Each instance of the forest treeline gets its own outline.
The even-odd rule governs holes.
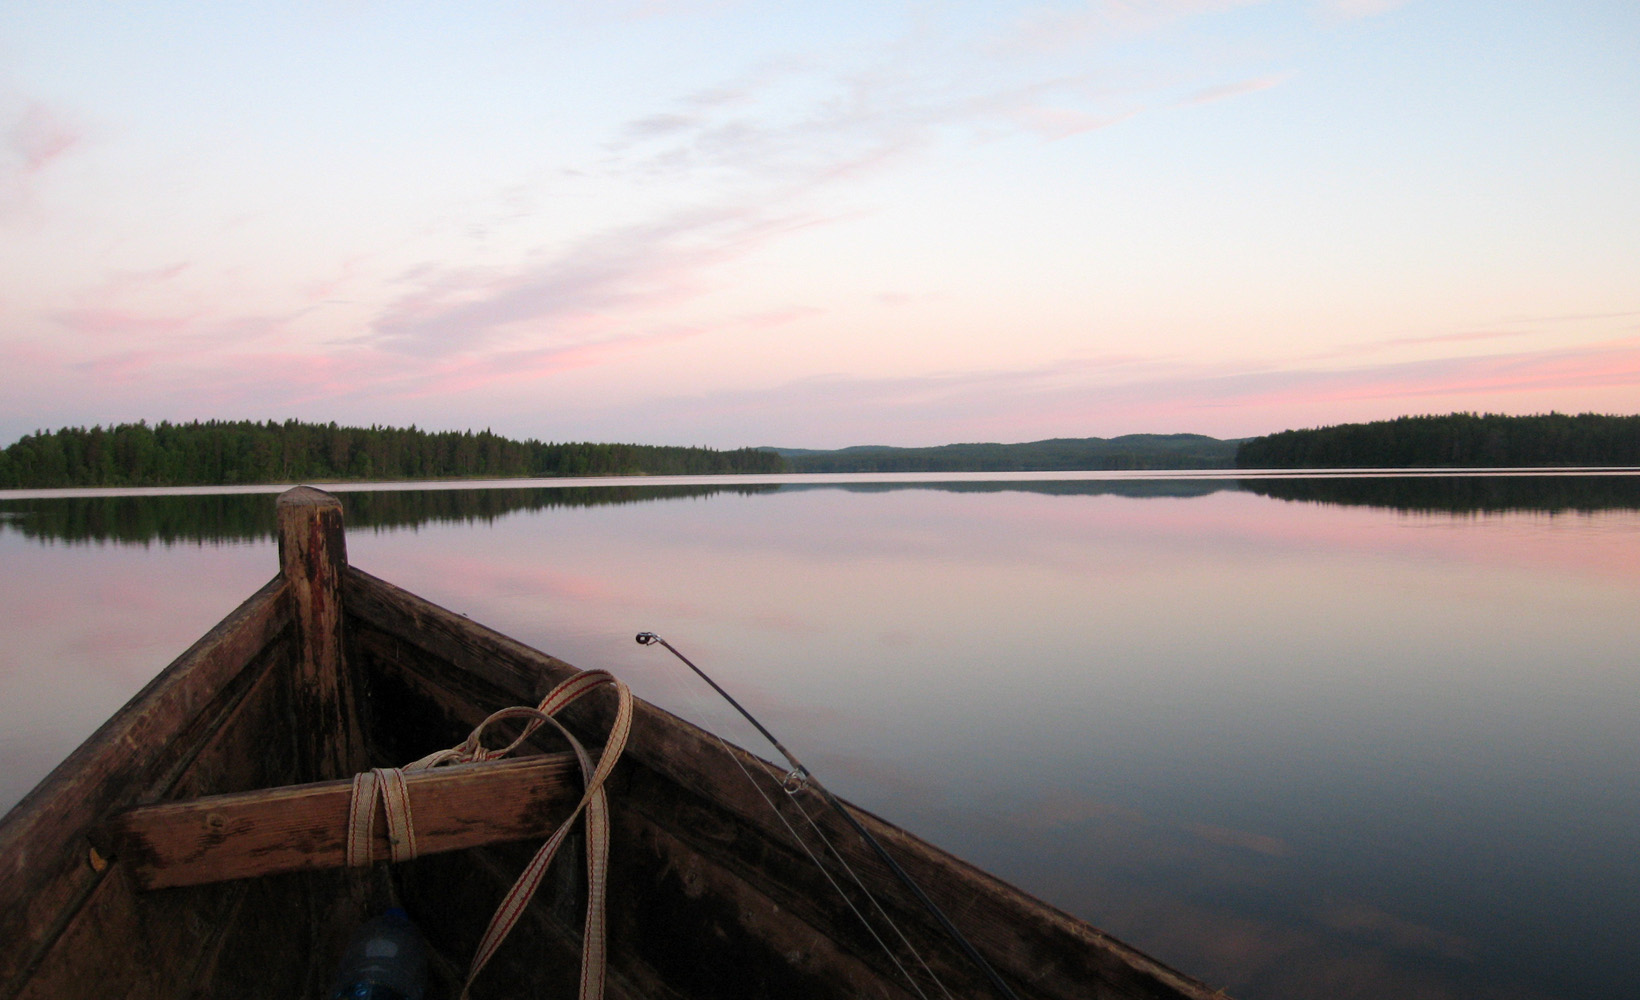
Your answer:
[[[0,452],[0,488],[179,486],[328,481],[803,472],[941,472],[1244,468],[1332,468],[1640,466],[1640,416],[1550,414],[1521,417],[1458,413],[1288,431],[1238,442],[1190,434],[1053,439],[1017,444],[960,444],[922,448],[863,446],[830,451],[760,448],[721,451],[708,448],[512,440],[490,432],[431,432],[416,428],[352,427],[294,421],[132,424],[35,432]]]
[[[810,473],[857,472],[931,472],[1140,470],[1232,468],[1237,443],[1195,434],[1135,434],[1109,438],[1058,438],[1017,444],[973,443],[916,448],[881,446],[858,446],[830,451],[780,449],[793,472]]]
[[[1236,450],[1235,463],[1238,468],[1343,468],[1640,466],[1640,416],[1553,413],[1529,416],[1455,413],[1447,415],[1407,416],[1391,420],[1288,431],[1243,441]]]
[[[771,451],[748,448],[726,451],[695,447],[517,441],[489,432],[432,432],[415,428],[353,427],[290,421],[279,422],[223,421],[121,425],[35,432],[0,452],[0,488],[214,485],[309,481],[747,473],[785,472],[785,460]]]

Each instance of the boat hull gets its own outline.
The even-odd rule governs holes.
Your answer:
[[[363,869],[296,872],[145,891],[109,831],[114,818],[139,805],[342,778],[355,765],[394,766],[456,743],[495,708],[534,702],[576,668],[347,565],[338,536],[328,557],[334,579],[313,589],[314,558],[286,550],[282,573],[177,659],[0,822],[0,1000],[27,998],[316,995],[354,925],[389,905],[404,905],[431,940],[435,996],[452,996],[498,900],[534,852],[535,842],[500,843]],[[608,782],[613,835],[608,893],[608,995],[615,997],[845,997],[990,996],[991,987],[871,851],[812,790],[782,791],[783,770],[639,700],[627,749]],[[853,811],[1022,998],[1207,998],[1222,995],[876,816]],[[567,996],[577,983],[586,869],[573,857],[557,862],[518,927],[476,982],[472,996]],[[771,801],[794,823],[814,822],[870,891],[839,892],[787,829]],[[612,706],[592,697],[567,708],[562,719],[581,739],[595,743],[609,727]],[[337,674],[315,695],[316,670]],[[869,929],[855,911],[876,914]]]

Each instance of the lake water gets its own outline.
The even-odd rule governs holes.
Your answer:
[[[351,560],[360,567],[581,666],[614,669],[641,695],[770,757],[772,753],[675,660],[631,640],[654,629],[712,673],[839,793],[1243,1000],[1319,997],[1633,998],[1640,962],[1640,475],[1613,476],[1229,478],[985,477],[973,482],[757,482],[345,492]],[[275,572],[271,496],[245,493],[0,499],[0,808],[7,808],[160,668]]]

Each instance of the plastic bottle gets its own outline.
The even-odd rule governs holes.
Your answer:
[[[427,969],[427,946],[424,939],[403,909],[395,908],[363,924],[353,936],[344,954],[331,1000],[422,1000],[426,989]]]

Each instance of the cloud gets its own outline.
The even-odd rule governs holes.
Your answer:
[[[1269,0],[1096,0],[1092,2],[1066,7],[1041,7],[1019,18],[995,43],[996,50],[1002,52],[1055,52],[1121,37],[1152,32],[1189,17],[1263,4]]]
[[[812,197],[952,139],[980,143],[1023,134],[1057,141],[1112,126],[1141,112],[1135,101],[1102,85],[1097,72],[1046,66],[1025,54],[999,60],[972,31],[918,31],[829,60],[773,57],[745,73],[615,126],[600,161],[573,172],[575,183],[633,185],[669,193],[663,204],[690,206],[583,238],[566,249],[536,255],[520,263],[486,269],[427,265],[403,274],[400,294],[381,308],[361,342],[388,352],[433,359],[507,348],[563,349],[646,335],[656,311],[679,304],[711,287],[710,270],[800,226],[843,218],[861,210],[848,207],[817,215]],[[1239,5],[1240,0],[1100,4],[1080,15],[1142,27]],[[1285,78],[1265,75],[1197,95],[1201,101],[1272,86]]]
[[[1186,105],[1200,105],[1232,97],[1264,90],[1278,86],[1292,77],[1292,73],[1284,73],[1263,76],[1198,91],[1182,103]]]
[[[1416,346],[1434,344],[1460,343],[1502,339],[1525,335],[1522,331],[1468,331],[1434,335],[1390,338],[1374,342],[1368,346],[1381,347]]]
[[[63,113],[41,102],[32,100],[17,102],[3,100],[6,95],[0,94],[0,212],[27,204],[37,177],[82,141],[82,134]],[[8,104],[16,105],[7,111]]]
[[[1406,5],[1411,0],[1323,0],[1320,4],[1321,8],[1332,15],[1347,19],[1354,19],[1377,16],[1399,8]]]
[[[928,106],[926,95],[909,91],[877,70],[851,77],[818,73],[803,83],[819,95],[804,101],[790,97],[797,69],[759,84],[746,83],[727,88],[741,96],[702,107],[702,113],[650,115],[624,124],[606,147],[610,155],[597,168],[598,174],[618,180],[715,180],[736,185],[742,203],[781,203],[823,184],[890,162],[929,143],[928,129],[951,111]]]
[[[370,380],[369,386],[375,394],[389,398],[406,399],[432,398],[538,381],[552,375],[611,362],[669,342],[690,339],[704,331],[692,326],[674,326],[582,344],[493,352],[467,358],[447,359],[433,366],[400,365],[396,373]]]
[[[1640,316],[1640,312],[1622,311],[1544,316],[1511,317],[1500,321],[1515,328],[1470,330],[1412,336],[1397,336],[1343,344],[1329,350],[1297,358],[1296,362],[1309,363],[1370,355],[1391,350],[1462,344],[1472,344],[1521,338],[1542,338],[1544,331],[1535,327],[1575,322],[1584,328],[1584,336],[1593,336],[1600,329],[1608,335],[1640,332],[1640,327],[1633,323],[1599,323],[1606,320],[1627,320]]]
[[[1622,340],[1578,347],[1439,359],[1310,372],[1304,370],[1244,378],[1230,397],[1265,403],[1302,397],[1325,399],[1400,399],[1437,396],[1458,396],[1491,393],[1527,393],[1607,387],[1640,387],[1640,340]]]
[[[632,403],[605,419],[631,421],[631,427],[695,425],[716,440],[733,440],[754,416],[765,443],[831,448],[868,441],[902,445],[942,444],[957,440],[1022,441],[1056,436],[1189,431],[1229,436],[1263,433],[1311,420],[1335,421],[1371,413],[1388,417],[1407,410],[1511,406],[1522,412],[1607,406],[1579,401],[1616,399],[1640,389],[1640,338],[1575,347],[1361,366],[1286,367],[1250,361],[1197,364],[1165,359],[1119,358],[1069,361],[1027,369],[886,378],[832,376],[801,379],[774,387]],[[884,427],[894,428],[894,439],[885,441]]]
[[[1026,51],[1000,52],[980,39],[915,31],[893,41],[851,52],[836,61],[797,59],[768,63],[743,77],[683,98],[675,108],[629,121],[618,127],[596,172],[616,180],[712,178],[744,184],[743,198],[783,201],[866,171],[878,169],[952,139],[986,142],[1023,132],[1054,140],[1114,125],[1138,112],[1128,93],[1114,92],[1080,61],[1071,68],[1045,66]]]
[[[1480,330],[1429,335],[1394,337],[1342,344],[1332,349],[1309,354],[1295,360],[1301,363],[1311,363],[1370,355],[1400,348],[1490,341],[1532,335],[1524,331],[1492,330]]]
[[[700,121],[697,117],[677,114],[658,114],[627,123],[622,130],[622,137],[629,140],[640,140],[657,138],[677,133],[697,126]]]
[[[802,319],[809,319],[825,314],[826,310],[810,306],[785,306],[741,316],[730,325],[753,329],[769,329],[785,326]]]
[[[590,236],[544,262],[527,263],[508,272],[423,266],[408,273],[400,280],[411,289],[384,307],[362,342],[388,351],[429,358],[471,353],[511,342],[562,349],[648,335],[639,316],[645,310],[677,302],[703,290],[706,270],[743,254],[768,240],[814,220],[765,217],[754,209],[716,207],[691,210]]]
[[[101,307],[86,307],[60,310],[50,317],[73,332],[103,339],[147,338],[175,334],[186,329],[198,317],[170,315],[165,316],[149,315],[135,310]]]
[[[1133,111],[1099,115],[1063,108],[1039,106],[1023,106],[1015,114],[1016,119],[1041,137],[1051,140],[1061,139],[1109,127],[1127,120],[1139,112]]]
[[[76,145],[81,139],[79,132],[71,126],[61,114],[42,103],[35,101],[27,104],[4,129],[4,143],[0,147],[10,165],[25,174],[36,174]]]

